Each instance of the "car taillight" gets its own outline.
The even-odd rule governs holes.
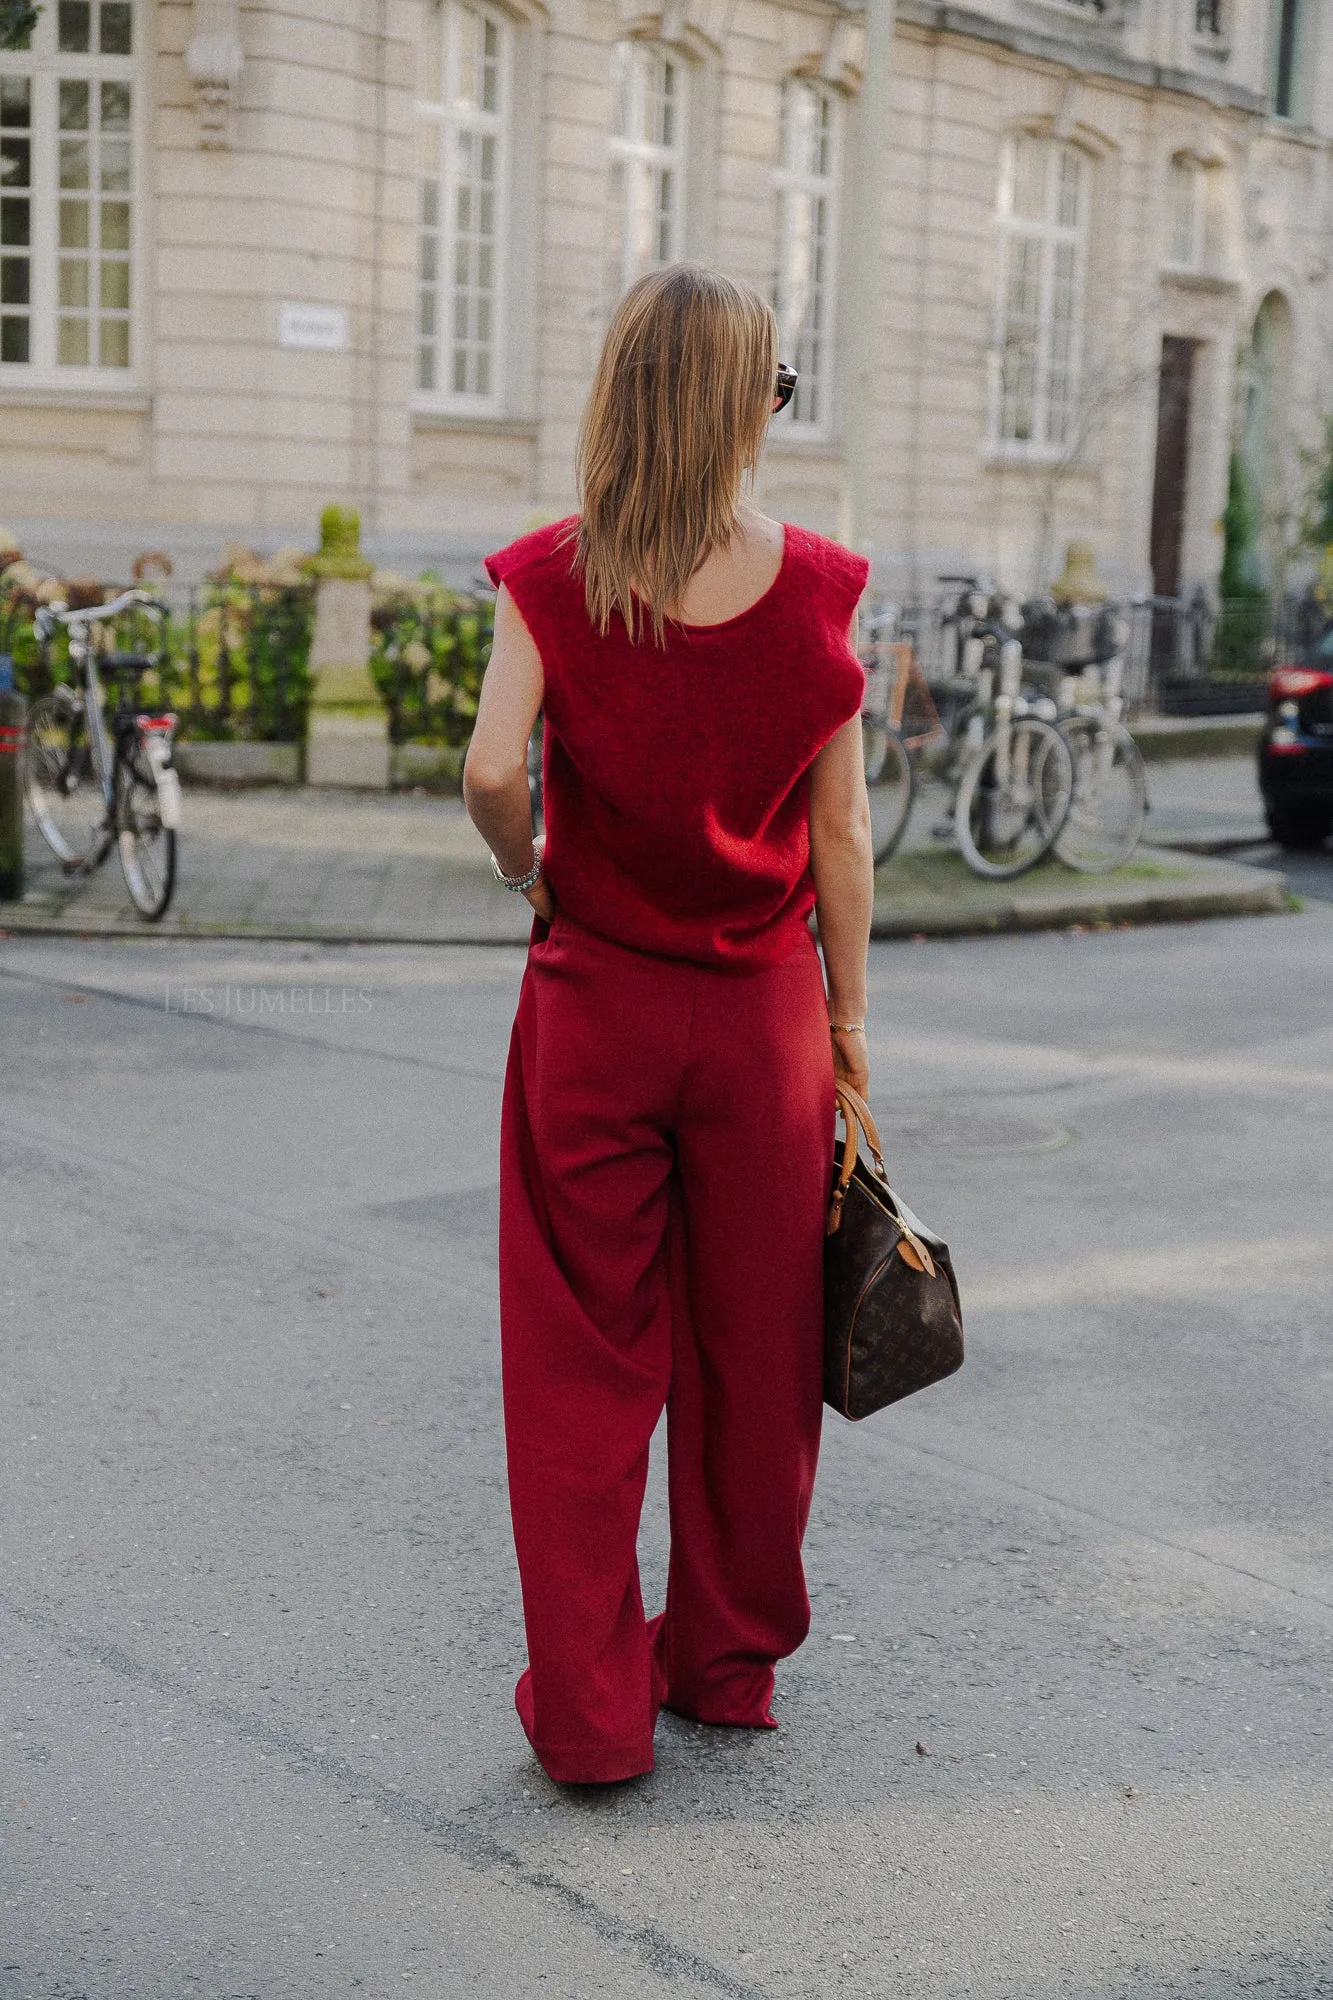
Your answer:
[[[1270,697],[1274,702],[1286,699],[1297,699],[1323,689],[1333,688],[1333,673],[1289,664],[1279,664],[1273,668],[1270,678]]]

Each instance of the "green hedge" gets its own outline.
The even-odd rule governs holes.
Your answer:
[[[493,605],[490,600],[454,591],[430,574],[415,583],[395,582],[377,587],[373,600],[371,674],[388,710],[390,740],[395,744],[410,742],[460,747],[469,741],[493,636]]]

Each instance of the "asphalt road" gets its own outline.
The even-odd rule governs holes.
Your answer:
[[[520,959],[512,950],[329,951],[13,939],[0,945],[0,1274],[4,1367],[0,1409],[0,1995],[3,2000],[295,2000],[389,1996],[910,1996],[910,2000],[1311,2000],[1333,1994],[1333,1525],[1329,1113],[1333,1105],[1332,908],[1312,898],[1303,914],[1169,929],[877,947],[873,959],[874,1088],[902,1192],[951,1239],[962,1279],[970,1358],[961,1376],[855,1430],[831,1418],[808,1547],[815,1631],[780,1676],[776,1737],[702,1730],[665,1717],[652,1779],[590,1798],[559,1793],[533,1765],[510,1704],[523,1649],[504,1498],[493,1286],[497,1104]],[[661,1594],[664,1513],[658,1465],[642,1536],[647,1596]]]
[[[1291,890],[1296,896],[1328,902],[1333,901],[1333,848],[1326,844],[1323,850],[1313,853],[1283,851],[1271,842],[1232,851],[1230,858],[1264,868],[1274,869],[1286,876]]]

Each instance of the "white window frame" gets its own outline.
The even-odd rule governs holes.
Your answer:
[[[1092,163],[1075,145],[1054,138],[1019,133],[1006,140],[1001,169],[997,221],[998,247],[994,337],[990,370],[989,449],[996,456],[1049,462],[1064,457],[1076,438],[1075,414],[1081,387],[1088,244],[1092,194]],[[1011,284],[1021,259],[1035,261],[1036,309],[1031,361],[1031,426],[1026,437],[1006,430],[1009,414]],[[1022,146],[1037,146],[1044,150],[1043,215],[1039,218],[1018,215],[1015,206],[1017,164]],[[1058,327],[1056,315],[1060,252],[1070,250],[1072,312]],[[1059,207],[1062,167],[1074,169],[1077,213],[1073,224],[1060,221]],[[1060,329],[1068,335],[1062,403],[1053,397],[1056,378],[1055,335]]]
[[[58,45],[59,0],[49,0],[39,15],[27,51],[0,51],[0,74],[31,78],[31,138],[32,146],[29,299],[30,357],[27,362],[0,362],[0,394],[13,389],[72,391],[135,390],[144,380],[146,263],[145,145],[147,78],[146,41],[151,31],[152,12],[146,0],[132,0],[130,55],[60,52]],[[129,365],[61,364],[58,359],[60,186],[59,83],[86,81],[94,93],[103,82],[126,82],[131,92],[129,136],[130,184],[125,194],[130,212],[128,261],[130,274]],[[88,256],[90,297],[100,269],[95,253]],[[86,191],[90,212],[102,192],[90,186]],[[97,327],[97,306],[90,305],[90,333]],[[94,32],[100,15],[93,5]]]
[[[780,163],[774,177],[776,245],[774,307],[778,322],[781,359],[799,372],[794,400],[777,421],[779,436],[784,429],[807,439],[824,439],[832,428],[843,106],[839,93],[826,85],[795,76],[783,82],[780,115]],[[797,111],[802,101],[827,119],[821,163],[800,157],[807,130]]]
[[[645,272],[678,261],[683,256],[689,113],[690,66],[678,51],[644,39],[615,42],[611,51],[612,116],[608,144],[611,172],[608,177],[608,284],[614,300]],[[669,144],[648,137],[646,109],[659,65],[673,75],[674,132]],[[647,255],[634,242],[633,218],[645,214],[666,225],[666,246],[658,240]],[[660,204],[660,176],[665,171],[671,175],[667,205]],[[616,129],[622,86],[626,113],[624,131]],[[622,184],[619,198],[614,190],[617,171]]]
[[[1093,31],[1121,31],[1125,25],[1126,0],[1039,0],[1039,4],[1047,8],[1054,15],[1080,20]]]
[[[1209,168],[1189,154],[1176,154],[1168,164],[1168,198],[1165,208],[1168,234],[1166,266],[1175,271],[1199,273],[1205,269],[1208,247],[1209,217]],[[1185,202],[1189,204],[1189,215],[1185,214]]]
[[[504,412],[507,353],[505,335],[508,282],[512,104],[514,99],[515,37],[513,22],[500,10],[479,0],[444,0],[441,9],[427,9],[427,31],[441,36],[441,99],[419,99],[416,107],[421,126],[435,128],[439,164],[432,175],[424,166],[418,176],[413,351],[414,408],[426,412],[499,417]],[[496,159],[490,339],[490,389],[484,393],[453,387],[458,344],[454,316],[457,289],[454,280],[458,242],[459,159],[464,138],[475,142],[493,139]],[[462,17],[468,11],[497,29],[497,106],[489,110],[464,99],[459,85]],[[427,281],[422,268],[428,231],[422,215],[425,188],[433,182],[438,206],[433,235],[436,260],[433,288],[435,331],[425,337],[422,324]],[[434,350],[435,382],[431,388],[420,387],[421,352],[428,337]]]

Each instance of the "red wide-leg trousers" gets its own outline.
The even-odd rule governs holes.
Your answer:
[[[710,1722],[772,1727],[773,1663],[803,1642],[810,1618],[800,1551],[814,1480],[821,1424],[823,1226],[832,1157],[832,1065],[822,978],[814,944],[804,938],[781,964],[739,973],[636,952],[595,937],[558,914],[549,936],[533,944],[521,993],[505,1086],[501,1157],[500,1290],[508,1473],[530,1662],[515,1696],[522,1723],[548,1775],[563,1782],[606,1782],[650,1771],[659,1705]],[[635,1552],[652,1433],[666,1404],[671,1547],[666,1612],[647,1624]]]

